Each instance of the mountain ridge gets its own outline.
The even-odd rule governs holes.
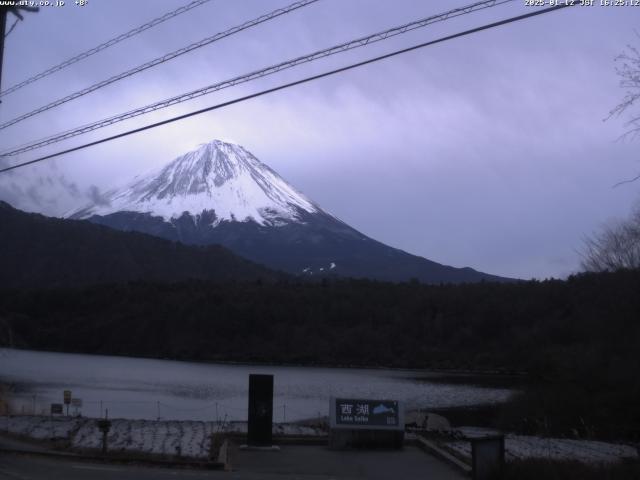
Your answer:
[[[56,288],[139,281],[170,283],[186,280],[237,281],[275,280],[286,276],[239,257],[220,245],[190,246],[138,232],[124,232],[83,221],[59,219],[21,211],[0,200],[0,263],[3,267],[0,271],[0,288]]]
[[[104,203],[91,205],[71,214],[70,218],[87,218],[93,215],[103,216],[120,211],[134,211],[151,214],[169,221],[187,211],[197,215],[213,204],[216,208],[216,225],[222,221],[254,221],[261,225],[269,224],[279,225],[279,218],[295,221],[299,210],[311,213],[321,210],[316,205],[286,182],[274,171],[255,157],[240,145],[214,140],[178,157],[166,165],[135,178],[122,188],[111,190],[104,195]]]
[[[106,203],[89,205],[71,214],[69,218],[82,219],[125,231],[137,231],[192,245],[221,244],[241,256],[271,268],[297,275],[366,278],[388,281],[404,281],[415,279],[429,283],[450,283],[514,280],[477,271],[469,267],[457,268],[438,263],[383,244],[363,234],[327,212],[288,183],[273,170],[240,145],[214,140],[175,159],[146,176],[137,177],[126,185],[108,192]]]

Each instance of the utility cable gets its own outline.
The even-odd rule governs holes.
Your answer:
[[[486,0],[428,17],[331,47],[303,56],[292,59],[246,74],[214,84],[142,107],[57,134],[51,137],[5,152],[0,156],[11,156],[31,150],[39,148],[132,118],[180,103],[227,88],[244,83],[310,62],[387,39],[434,23],[443,21],[480,10],[497,6],[515,0]],[[12,123],[0,124],[0,129]]]
[[[4,38],[7,38],[12,31],[13,31],[17,24],[20,20],[19,18],[16,18],[14,22],[7,32],[4,36]]]
[[[300,0],[286,7],[278,9],[246,22],[240,25],[201,40],[157,58],[104,80],[47,104],[32,111],[19,116],[0,125],[0,130],[8,127],[40,113],[47,111],[68,102],[93,92],[118,81],[136,74],[153,67],[169,61],[175,58],[212,43],[283,15],[318,1],[319,0]]]
[[[109,40],[99,45],[66,60],[61,63],[39,73],[1,92],[0,97],[7,95],[43,78],[91,56],[124,40],[132,37],[155,26],[190,10],[210,1],[211,0],[194,0],[188,4],[166,14]]]
[[[575,4],[563,4],[538,10],[528,13],[460,32],[389,53],[343,67],[305,78],[225,102],[138,128],[51,154],[25,162],[1,169],[0,173],[9,171],[93,146],[127,136],[174,122],[204,113],[222,108],[271,93],[343,72],[422,48],[475,33],[562,9]]]

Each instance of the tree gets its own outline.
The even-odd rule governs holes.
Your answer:
[[[626,93],[621,102],[609,112],[608,118],[615,116],[619,116],[630,109],[634,105],[640,104],[640,50],[632,45],[628,45],[626,51],[621,54],[615,59],[617,63],[616,72],[620,78],[620,87],[626,89]],[[628,129],[622,136],[635,138],[640,134],[640,112],[633,112],[625,124]],[[640,34],[637,35],[640,39]]]
[[[603,228],[601,232],[585,239],[585,248],[582,253],[582,266],[584,270],[597,272],[606,271],[614,271],[624,269],[640,269],[640,204],[638,204],[628,219],[611,224]]]
[[[585,244],[582,253],[582,268],[587,271],[613,271],[623,269],[640,269],[640,202],[636,206],[628,219],[604,227],[601,232],[585,239]],[[614,59],[617,63],[616,72],[620,78],[620,87],[626,89],[625,95],[620,103],[609,112],[608,119],[614,116],[618,116],[630,110],[635,105],[640,104],[640,50],[632,45],[627,45],[627,50]],[[640,112],[634,111],[624,125],[627,129],[621,138],[629,137],[633,139],[640,135]],[[640,174],[633,178],[616,184],[630,183],[640,179]],[[640,34],[636,33],[640,39]]]

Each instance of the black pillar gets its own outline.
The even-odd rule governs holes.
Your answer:
[[[503,474],[505,459],[505,440],[503,435],[497,435],[471,439],[472,453],[472,480],[498,480],[503,478]]]
[[[253,374],[249,374],[249,381],[248,427],[248,445],[253,446],[272,446],[273,397],[273,375]]]

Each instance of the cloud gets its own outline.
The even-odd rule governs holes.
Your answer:
[[[100,189],[96,185],[91,185],[87,191],[87,194],[91,203],[101,206],[109,206],[110,204],[108,197],[101,193]]]
[[[81,191],[76,182],[72,181],[62,172],[57,170],[56,165],[53,163],[42,167],[35,174],[32,170],[21,169],[0,174],[0,198],[17,208],[25,211],[38,212],[52,216],[60,216],[80,202],[88,202],[91,198],[88,192]]]
[[[159,166],[203,142],[222,137],[234,138],[320,205],[367,234],[389,244],[444,263],[524,278],[566,274],[579,264],[574,248],[607,217],[624,215],[637,193],[637,184],[610,189],[619,180],[635,176],[637,144],[613,142],[623,131],[622,121],[601,121],[622,96],[612,60],[633,39],[634,18],[623,9],[572,8],[438,45],[392,59],[61,157],[51,168],[40,164],[0,178],[0,197],[21,208],[58,215],[89,202],[106,202],[103,193],[144,171]],[[3,144],[14,145],[127,110],[359,36],[469,3],[464,1],[355,1],[326,0],[135,76],[26,121],[3,135]],[[287,3],[275,0],[268,2],[232,2],[200,7],[200,14],[185,15],[56,74],[56,91],[35,85],[2,100],[3,116],[12,117],[186,44]],[[50,9],[30,18],[8,38],[3,83],[12,84],[67,57],[78,48],[77,39],[111,39],[116,29],[126,30],[117,2],[99,2],[89,9],[70,9],[62,16]],[[444,23],[230,89],[83,136],[78,144],[220,102],[526,10],[513,3]],[[145,1],[132,3],[127,16],[128,28],[144,22],[165,9]],[[33,43],[48,43],[53,34],[57,40],[50,48],[32,50]],[[66,147],[62,143],[46,153]]]

